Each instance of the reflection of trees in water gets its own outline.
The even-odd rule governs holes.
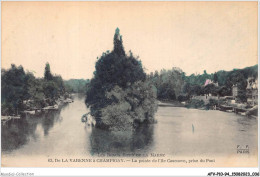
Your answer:
[[[153,133],[154,129],[153,125],[144,125],[146,126],[141,126],[134,131],[122,131],[112,132],[99,129],[95,128],[92,129],[92,132],[90,136],[91,154],[102,153],[111,153],[134,152],[138,150],[143,150],[149,148],[152,146],[153,138]]]
[[[2,131],[1,138],[2,150],[6,151],[8,150],[12,150],[18,148],[23,145],[29,140],[29,136],[34,136],[35,138],[35,131],[37,126],[37,122],[33,121],[28,121],[25,119],[22,119],[18,120],[12,120],[8,122],[7,123],[4,127],[2,124]]]
[[[45,115],[44,113],[44,117],[42,119],[42,127],[44,131],[44,136],[47,136],[49,132],[49,130],[53,127],[55,122],[58,121],[59,121],[60,117],[59,114],[60,116],[60,110],[58,111],[48,111]]]
[[[32,116],[28,115],[18,120],[13,120],[9,121],[6,125],[1,126],[2,130],[1,135],[1,142],[2,146],[1,146],[3,151],[10,151],[18,148],[27,143],[30,138],[34,139],[35,141],[37,138],[36,131],[38,123],[39,124],[41,124],[43,128],[44,134],[45,136],[48,135],[49,130],[53,127],[55,122],[58,121],[62,121],[61,117],[59,116],[60,114],[60,110],[58,111],[48,111],[48,112],[38,116]]]
[[[257,123],[255,124],[256,120],[255,118],[252,118],[244,116],[239,116],[236,121],[238,123],[236,127],[237,127],[238,131],[250,131],[248,130],[252,129],[252,125],[258,125],[257,124]]]

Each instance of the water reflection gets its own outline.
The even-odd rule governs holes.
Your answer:
[[[37,141],[37,135],[36,130],[39,125],[43,128],[44,136],[48,135],[50,129],[54,126],[55,122],[60,121],[61,121],[61,117],[59,116],[61,111],[61,108],[60,110],[54,111],[48,111],[43,114],[37,116],[33,115],[24,115],[21,119],[8,121],[6,124],[1,126],[2,133],[1,134],[1,141],[2,151],[11,151],[20,147],[27,143],[30,139]]]
[[[59,119],[60,121],[60,110],[58,111],[50,111],[45,115],[42,117],[42,122],[41,122],[44,132],[44,136],[47,136],[49,132],[49,131],[54,125],[54,123],[58,121]]]
[[[134,131],[125,131],[111,132],[103,130],[93,128],[90,136],[91,154],[106,153],[114,153],[133,152],[151,149],[153,142],[154,126],[152,125],[145,125],[147,126],[142,126],[137,129]]]
[[[237,145],[250,145],[250,155],[256,154],[258,145],[257,132],[257,119],[249,118],[231,113],[216,111],[206,111],[193,109],[166,107],[160,107],[156,115],[158,123],[153,125],[140,127],[134,132],[110,132],[90,127],[81,122],[81,116],[89,111],[86,107],[84,101],[84,96],[79,95],[75,97],[74,102],[65,106],[61,110],[47,112],[39,116],[27,116],[20,120],[13,120],[2,126],[2,155],[6,158],[12,156],[19,157],[25,155],[29,157],[33,155],[53,156],[60,155],[71,155],[85,157],[99,153],[116,153],[139,152],[144,153],[155,152],[178,156],[201,155],[236,155],[236,149]]]
[[[37,126],[37,123],[33,122],[28,122],[27,120],[23,119],[21,120],[12,120],[8,122],[5,126],[3,124],[1,127],[2,131],[1,138],[1,142],[2,150],[5,151],[10,151],[14,149],[18,148],[23,145],[28,141],[28,137],[31,136],[35,137],[34,134],[35,130]]]

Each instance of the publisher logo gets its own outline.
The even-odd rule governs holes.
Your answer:
[[[249,146],[247,145],[241,146],[243,145],[237,145],[237,154],[249,154]]]

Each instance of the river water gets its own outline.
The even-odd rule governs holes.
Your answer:
[[[2,125],[2,134],[1,139],[2,143],[2,158],[17,157],[21,156],[28,157],[35,155],[40,155],[48,157],[52,156],[65,155],[87,157],[107,152],[114,153],[129,153],[133,152],[158,153],[164,153],[168,155],[180,156],[231,155],[237,154],[237,146],[244,147],[249,146],[251,156],[257,154],[257,130],[257,119],[253,118],[249,118],[231,113],[212,110],[207,111],[203,110],[180,108],[182,107],[159,107],[155,116],[157,123],[153,125],[139,128],[136,132],[125,132],[111,133],[90,127],[81,122],[81,116],[88,111],[84,103],[84,96],[76,95],[73,103],[67,104],[58,111],[51,111],[45,115],[34,117],[28,117],[24,119],[11,121],[6,125]]]

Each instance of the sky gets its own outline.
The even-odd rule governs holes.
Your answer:
[[[131,50],[135,56],[139,56],[147,73],[157,70],[179,67],[188,75],[195,73],[199,74],[206,70],[209,74],[221,70],[230,70],[254,65],[258,63],[257,56],[257,2],[8,2],[4,1],[2,5],[2,44],[1,67],[6,69],[10,68],[11,64],[22,65],[26,71],[32,72],[38,77],[43,77],[44,69],[46,62],[50,63],[52,73],[60,75],[65,79],[78,78],[90,79],[93,75],[97,58],[104,52],[113,49],[113,37],[117,26],[123,38],[124,47],[126,52]]]

